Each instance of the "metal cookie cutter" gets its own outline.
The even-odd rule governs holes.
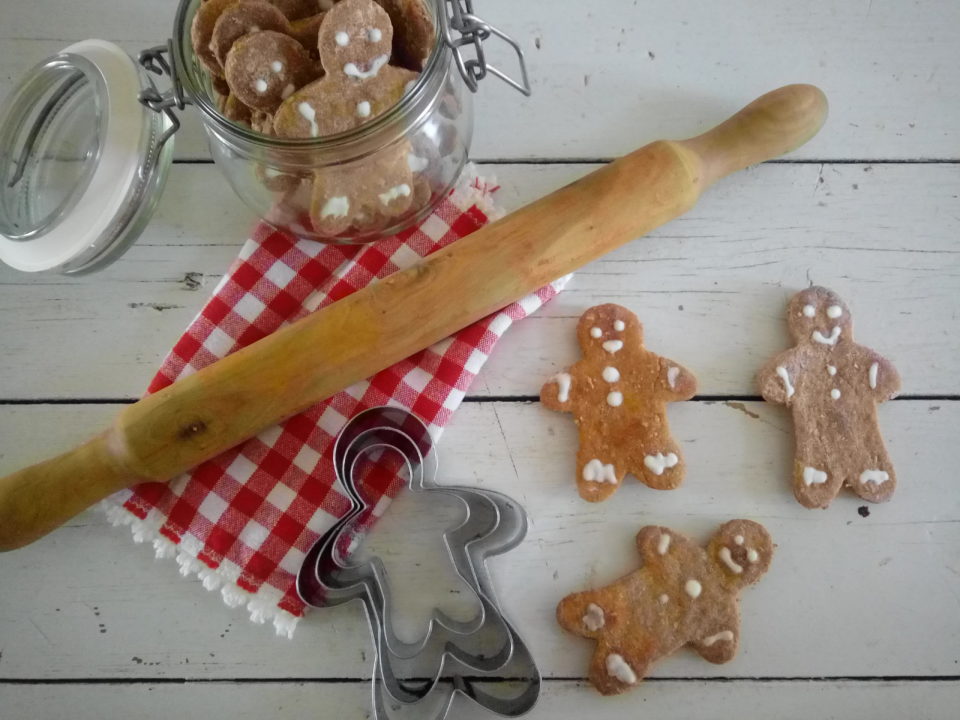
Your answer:
[[[525,643],[502,613],[484,561],[489,557],[507,552],[521,542],[527,529],[525,513],[513,500],[499,492],[435,484],[437,462],[428,429],[415,415],[397,408],[375,408],[357,415],[343,428],[334,448],[335,470],[351,501],[351,510],[313,545],[298,575],[297,590],[306,604],[323,608],[358,599],[364,604],[376,652],[373,671],[373,705],[377,718],[445,718],[457,693],[502,716],[515,717],[528,711],[538,699],[541,682],[539,671]],[[416,643],[402,642],[396,635],[391,618],[392,601],[385,567],[377,556],[356,565],[346,560],[357,528],[368,517],[373,503],[364,497],[359,479],[362,463],[378,462],[381,469],[387,460],[407,472],[410,491],[423,494],[425,499],[438,492],[458,499],[465,511],[464,522],[444,534],[444,542],[455,571],[475,594],[481,609],[470,621],[458,621],[435,608],[423,639]]]

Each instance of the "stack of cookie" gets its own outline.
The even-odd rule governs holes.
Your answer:
[[[230,120],[266,135],[298,139],[319,138],[354,130],[387,111],[415,84],[434,43],[435,27],[421,0],[205,0],[194,17],[190,36],[197,59],[209,73],[221,113]],[[415,175],[425,172],[427,162],[413,155],[409,145],[401,142],[371,165],[320,170],[307,180],[310,192],[310,220],[316,233],[333,236],[351,230],[375,229],[429,201],[429,183],[415,183]],[[302,178],[264,170],[259,178],[270,190],[287,193],[302,192]]]

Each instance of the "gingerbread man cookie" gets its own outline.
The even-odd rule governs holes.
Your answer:
[[[642,568],[601,589],[573,594],[564,598],[557,607],[557,622],[570,633],[595,640],[597,644],[589,669],[589,681],[604,695],[618,694],[631,688],[646,676],[652,663],[688,645],[707,661],[725,664],[737,654],[739,635],[738,591],[756,582],[769,568],[774,546],[766,528],[754,522],[738,518],[722,525],[704,550],[689,538],[663,527],[649,526],[642,528],[635,539],[643,561]]]
[[[604,500],[616,490],[629,472],[653,489],[674,489],[683,481],[685,466],[680,448],[670,433],[666,412],[666,403],[690,399],[697,392],[694,375],[678,364],[643,348],[641,324],[633,313],[620,305],[606,304],[588,309],[578,324],[577,335],[584,357],[570,369],[557,375],[542,387],[540,398],[547,409],[572,413],[579,429],[580,445],[577,461],[577,484],[581,497],[592,502]]]
[[[798,293],[789,303],[787,312],[788,326],[796,346],[773,359],[758,375],[759,390],[766,401],[786,405],[792,412],[795,430],[796,451],[793,469],[793,490],[798,501],[807,508],[826,508],[845,484],[863,499],[873,502],[888,501],[896,488],[896,476],[878,427],[876,405],[896,396],[900,389],[900,378],[892,364],[874,351],[854,342],[849,309],[835,293],[823,287],[813,287]]]
[[[318,71],[315,64],[301,44],[290,36],[274,31],[260,31],[245,35],[235,42],[227,55],[225,74],[233,94],[248,107],[270,113],[277,109],[281,102],[292,95],[295,91],[318,76]]]
[[[225,8],[216,21],[210,40],[210,48],[220,64],[225,66],[227,56],[234,43],[246,34],[263,30],[271,30],[291,35],[290,24],[285,16],[273,5],[263,0],[245,0]]]

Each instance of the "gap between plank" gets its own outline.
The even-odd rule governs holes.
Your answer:
[[[760,164],[779,164],[812,165],[818,164],[835,165],[960,165],[960,159],[944,158],[869,159],[831,158],[796,159],[780,158],[766,161]],[[574,157],[558,158],[470,158],[470,161],[478,165],[580,165],[607,164],[619,158],[616,157],[598,157],[592,158]],[[192,165],[211,165],[215,162],[210,158],[184,158],[173,160],[173,164]]]

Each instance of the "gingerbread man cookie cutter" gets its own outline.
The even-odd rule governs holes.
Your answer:
[[[529,710],[539,697],[540,675],[529,650],[513,626],[504,618],[485,564],[486,558],[509,551],[523,539],[527,527],[525,514],[515,502],[502,494],[478,489],[437,485],[434,479],[437,463],[428,429],[416,416],[398,408],[375,408],[357,415],[342,429],[334,448],[334,468],[351,502],[351,510],[314,544],[305,559],[297,580],[298,593],[307,605],[323,608],[359,599],[364,606],[376,650],[373,673],[373,703],[377,718],[397,717],[397,706],[419,717],[444,718],[457,694],[463,694],[489,710],[511,718]],[[465,520],[443,536],[454,571],[475,593],[481,610],[469,621],[458,621],[435,608],[423,639],[414,643],[399,640],[391,620],[392,601],[387,574],[378,557],[353,565],[347,559],[356,531],[372,509],[357,479],[361,468],[375,454],[382,458],[398,455],[409,475],[409,488],[427,500],[436,492],[459,499],[465,511]],[[506,677],[514,680],[505,694],[490,691],[489,681]]]

